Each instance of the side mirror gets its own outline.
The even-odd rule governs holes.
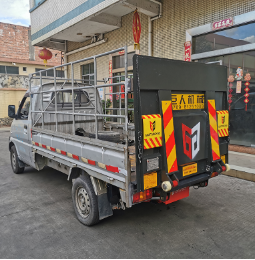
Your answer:
[[[8,116],[11,118],[15,118],[15,105],[9,105],[8,108]]]

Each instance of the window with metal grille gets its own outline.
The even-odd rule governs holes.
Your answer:
[[[11,66],[0,66],[0,73],[7,74],[19,74],[19,67]]]
[[[82,72],[82,77],[84,84],[93,85],[94,83],[94,63],[88,63],[90,64],[83,65],[81,66]]]
[[[44,71],[42,72],[42,76],[54,77],[54,73],[53,68],[52,70]],[[64,76],[64,71],[60,70],[56,70],[56,77],[63,78]],[[42,71],[44,69],[40,69],[36,68],[35,71],[36,72]]]

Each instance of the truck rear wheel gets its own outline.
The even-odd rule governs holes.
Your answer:
[[[94,191],[94,189],[89,176],[90,175],[84,174],[74,180],[72,190],[72,198],[75,212],[78,219],[82,224],[89,226],[91,226],[99,222],[99,215],[97,197]]]
[[[14,144],[11,148],[10,154],[10,158],[13,171],[16,174],[23,173],[24,171],[24,167],[20,167],[19,164],[18,160],[19,160],[15,146]]]

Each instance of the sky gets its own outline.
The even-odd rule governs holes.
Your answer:
[[[255,43],[255,24],[253,23],[249,23],[251,24],[242,25],[242,26],[229,29],[224,30],[216,33],[216,34],[221,35],[235,39],[249,41],[247,42],[254,43]]]
[[[29,4],[29,0],[0,0],[0,22],[6,23],[17,24],[15,25],[29,26],[30,24]]]

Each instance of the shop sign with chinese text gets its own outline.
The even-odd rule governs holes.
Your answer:
[[[212,30],[216,30],[228,27],[233,26],[233,18],[229,18],[219,21],[213,23],[212,26]]]

